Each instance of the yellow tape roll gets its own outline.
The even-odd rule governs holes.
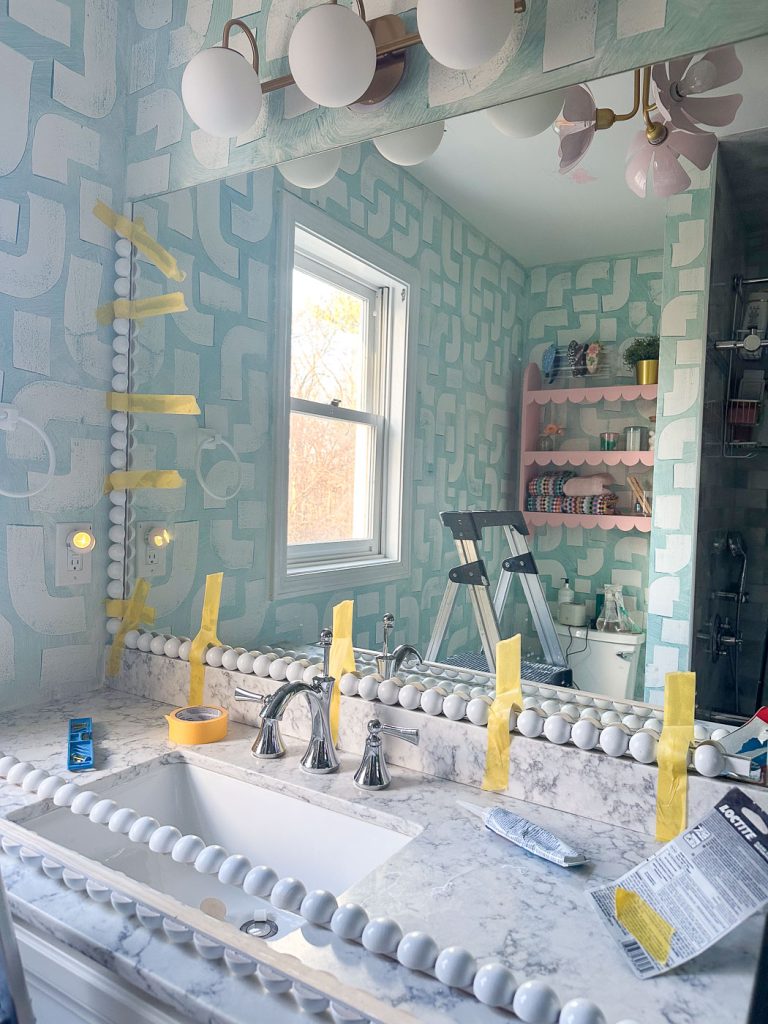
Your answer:
[[[226,737],[228,726],[228,712],[223,707],[196,705],[178,709],[165,717],[168,723],[169,741],[181,745],[195,745],[216,742]]]
[[[487,746],[486,765],[482,785],[483,790],[502,791],[508,789],[510,740],[509,721],[510,711],[514,708],[521,711],[523,704],[521,681],[521,637],[519,634],[496,644],[496,697],[490,709],[487,727]]]
[[[667,674],[665,681],[664,715],[663,726],[657,750],[658,771],[656,817],[656,840],[664,842],[672,840],[685,829],[687,821],[687,783],[688,751],[694,737],[695,673],[679,672]]]

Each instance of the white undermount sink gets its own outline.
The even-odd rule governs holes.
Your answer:
[[[233,777],[197,764],[178,761],[154,764],[142,774],[124,781],[102,780],[92,788],[119,805],[156,819],[162,825],[174,825],[184,834],[198,835],[207,844],[223,846],[228,852],[246,855],[253,865],[268,865],[281,877],[294,876],[309,889],[324,888],[338,896],[406,845],[413,836],[260,786],[243,778]],[[87,817],[73,815],[68,808],[56,808],[35,816],[28,807],[23,823],[29,830],[171,896],[192,907],[199,907],[203,899],[214,896],[227,906],[227,919],[238,926],[250,918],[255,907],[272,909],[270,904],[245,894],[241,888],[220,883],[215,875],[202,875],[191,865],[181,864],[90,821]],[[301,918],[275,911],[281,935],[301,924]]]

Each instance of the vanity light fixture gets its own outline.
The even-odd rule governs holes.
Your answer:
[[[321,187],[333,179],[341,166],[342,149],[334,149],[294,159],[277,165],[279,171],[288,182],[300,188],[309,189]]]
[[[198,127],[217,137],[233,137],[251,128],[260,113],[263,95],[296,85],[310,101],[329,107],[353,106],[357,109],[381,104],[392,94],[404,76],[406,51],[422,43],[435,60],[459,68],[475,67],[499,53],[512,29],[514,16],[526,12],[526,0],[419,0],[416,20],[425,25],[428,41],[423,41],[419,32],[408,33],[400,16],[386,15],[367,21],[363,0],[355,0],[357,12],[332,0],[308,10],[299,20],[289,40],[288,57],[291,73],[260,83],[257,40],[243,19],[233,18],[224,25],[222,44],[199,52],[186,66],[182,79],[182,97],[186,110]],[[236,26],[246,34],[252,50],[251,63],[229,45],[231,30]]]
[[[364,95],[372,83],[377,64],[376,46],[372,32],[366,21],[365,10],[362,0],[356,0],[357,14],[353,9],[334,2],[321,5],[308,11],[300,18],[289,40],[288,57],[289,65],[297,87],[310,100],[322,106],[333,108],[348,106]]]
[[[419,0],[416,9],[417,23],[422,42],[429,54],[442,65],[456,70],[468,70],[479,66],[498,54],[505,44],[513,28],[515,15],[525,10],[525,5],[509,0]]]
[[[559,135],[560,173],[568,173],[579,163],[588,150],[596,131],[611,128],[616,122],[632,120],[641,110],[645,128],[634,137],[627,154],[625,179],[629,188],[641,198],[646,197],[649,179],[656,195],[668,196],[685,191],[691,184],[691,178],[679,162],[683,156],[702,171],[710,165],[717,143],[716,136],[699,127],[701,122],[715,126],[728,124],[733,120],[743,98],[739,95],[700,98],[697,94],[731,83],[740,76],[743,68],[731,46],[722,53],[715,50],[692,62],[687,58],[664,65],[649,66],[634,71],[634,102],[630,112],[618,114],[610,108],[598,108],[588,85],[567,88],[562,114],[555,125]]]
[[[203,50],[194,56],[184,70],[181,86],[183,104],[192,119],[202,130],[216,137],[233,137],[249,129],[259,116],[262,104],[262,87],[259,76],[259,57],[255,35],[242,19],[231,19],[224,27],[222,45]],[[250,43],[253,57],[250,63],[236,50],[230,47],[231,31],[236,26],[240,28]]]
[[[498,105],[487,109],[485,113],[496,129],[509,137],[517,139],[533,137],[543,132],[553,124],[562,110],[566,92],[565,88]]]
[[[412,166],[422,163],[436,152],[442,140],[445,130],[445,121],[439,120],[396,132],[374,139],[373,144],[382,156],[389,161],[400,166]]]

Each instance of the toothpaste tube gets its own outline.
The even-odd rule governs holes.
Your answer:
[[[563,867],[573,867],[586,863],[586,857],[552,833],[530,821],[501,807],[495,807],[487,809],[458,800],[459,805],[480,817],[487,828],[509,841],[531,853],[548,861]]]

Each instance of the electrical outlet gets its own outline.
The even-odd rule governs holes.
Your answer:
[[[93,551],[76,550],[71,547],[67,540],[74,534],[80,532],[93,534],[93,526],[89,523],[59,523],[56,529],[56,544],[54,574],[54,582],[57,587],[80,586],[90,584],[92,580],[92,563]]]
[[[141,522],[137,524],[136,542],[137,558],[137,574],[144,578],[151,578],[165,575],[166,569],[166,555],[167,547],[157,547],[149,542],[149,536],[152,530],[156,528],[163,529],[165,524],[156,522]]]

